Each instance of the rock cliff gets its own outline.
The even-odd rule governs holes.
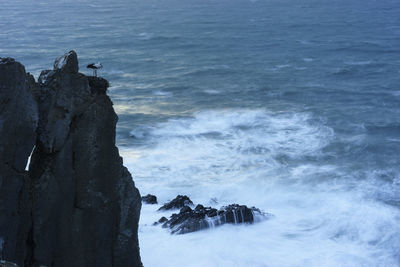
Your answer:
[[[108,82],[102,78],[88,77],[78,72],[78,62],[76,53],[72,51],[56,60],[53,70],[42,71],[37,84],[31,75],[25,73],[24,67],[11,59],[0,59],[0,84],[1,88],[0,109],[0,209],[0,249],[3,259],[15,262],[21,266],[141,266],[139,251],[137,232],[141,203],[141,198],[129,172],[123,165],[122,160],[115,145],[115,129],[117,118],[112,106],[112,102],[106,94]],[[28,156],[34,147],[28,172],[24,171]]]
[[[0,58],[0,252],[1,259],[8,259],[16,262],[23,263],[24,256],[26,252],[25,240],[27,240],[29,230],[30,218],[30,211],[29,190],[30,184],[28,174],[25,170],[28,158],[34,146],[36,138],[36,130],[39,118],[38,111],[38,105],[33,96],[32,91],[33,87],[36,86],[33,77],[25,73],[25,68],[19,63],[10,58]]]

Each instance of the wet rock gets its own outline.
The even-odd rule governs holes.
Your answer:
[[[188,206],[183,207],[178,214],[172,214],[169,220],[165,221],[162,226],[165,228],[170,228],[172,233],[183,234],[219,226],[225,224],[235,224],[252,223],[256,221],[256,218],[265,219],[269,217],[270,215],[264,213],[255,207],[249,208],[244,205],[233,204],[222,208],[218,210],[210,207],[205,207],[199,204],[193,210]],[[161,223],[161,218],[158,222]]]
[[[260,210],[255,208],[248,208],[247,206],[243,205],[242,205],[235,204],[224,207],[218,211],[218,216],[219,216],[223,217],[223,221],[227,223],[234,223],[234,224],[247,222],[252,223],[254,220],[254,212],[260,212]]]
[[[163,223],[169,220],[167,218],[163,216],[163,217],[160,218],[158,222],[159,223]]]
[[[163,216],[164,217],[162,217],[156,222],[152,224],[154,225],[158,225],[158,224],[167,222],[169,220],[167,218]]]
[[[159,203],[157,201],[157,197],[155,195],[147,194],[148,195],[144,196],[141,197],[142,201],[143,202],[147,204],[155,204]]]
[[[178,195],[176,198],[169,202],[164,204],[163,206],[158,209],[161,210],[165,210],[176,209],[180,209],[186,206],[194,205],[193,204],[193,202],[185,195]]]

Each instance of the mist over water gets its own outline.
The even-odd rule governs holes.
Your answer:
[[[161,204],[180,194],[187,194],[194,202],[218,207],[234,203],[257,207],[274,216],[252,225],[222,226],[214,229],[177,236],[160,227],[151,226],[153,222],[171,213],[155,212],[159,206],[143,205],[139,230],[142,260],[145,266],[400,266],[400,18],[400,2],[393,0],[376,1],[270,0],[249,1],[245,0],[85,1],[4,1],[0,2],[0,56],[11,56],[24,64],[36,77],[43,68],[52,68],[53,59],[71,49],[77,51],[82,72],[91,73],[84,68],[89,63],[101,61],[105,67],[99,73],[112,83],[109,92],[119,117],[117,140],[125,165],[129,168],[142,195],[149,193],[156,194]]]
[[[382,189],[370,188],[381,186],[391,187],[377,177],[382,174],[372,171],[371,176],[360,179],[361,171],[349,169],[331,158],[335,156],[326,151],[336,138],[334,131],[323,122],[314,119],[309,112],[271,112],[267,110],[203,110],[190,118],[174,119],[156,125],[144,132],[139,129],[132,131],[133,135],[146,139],[146,144],[134,150],[122,149],[126,165],[132,169],[143,193],[155,193],[163,203],[178,194],[186,193],[197,203],[220,206],[238,202],[256,206],[275,215],[268,220],[249,226],[227,226],[184,236],[171,236],[164,229],[152,226],[153,222],[170,213],[158,214],[155,207],[144,205],[141,232],[141,249],[151,251],[148,263],[151,267],[160,264],[160,259],[170,255],[173,245],[178,253],[171,262],[171,266],[182,266],[191,261],[190,266],[398,266],[399,224],[399,212],[397,207],[383,203],[376,198]]]

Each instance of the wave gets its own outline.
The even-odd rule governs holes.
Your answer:
[[[181,38],[178,36],[173,36],[157,35],[153,33],[147,32],[143,32],[139,34],[138,35],[138,39],[146,41],[151,40],[161,41],[176,40]]]
[[[228,75],[235,74],[237,71],[234,69],[233,69],[227,65],[215,65],[217,66],[212,66],[204,67],[200,69],[198,69],[185,73],[184,76],[195,76],[214,75]]]
[[[400,215],[399,210],[375,198],[391,192],[389,186],[378,196],[368,194],[375,191],[376,174],[370,179],[358,180],[356,172],[350,172],[334,162],[323,160],[326,148],[336,141],[335,132],[321,119],[308,112],[274,112],[263,109],[228,109],[200,111],[190,117],[173,119],[135,130],[135,135],[149,145],[121,151],[126,165],[133,171],[136,184],[143,194],[154,192],[162,203],[178,194],[188,194],[196,202],[209,203],[216,198],[220,206],[238,202],[256,206],[274,215],[274,219],[249,226],[228,226],[178,237],[172,236],[161,228],[150,226],[163,215],[155,212],[158,207],[143,206],[139,235],[142,251],[142,259],[146,265],[153,266],[161,264],[160,259],[173,258],[168,266],[198,266],[187,264],[187,258],[197,259],[200,248],[208,247],[201,264],[205,266],[226,266],[231,264],[238,266],[358,266],[393,266],[399,261],[396,257],[397,247],[393,244],[400,244],[398,219]],[[286,257],[289,250],[292,257]],[[228,249],[225,242],[231,244]],[[179,257],[184,253],[185,258]]]

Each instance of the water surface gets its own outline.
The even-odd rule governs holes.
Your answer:
[[[142,194],[154,193],[162,203],[180,194],[188,194],[194,202],[217,206],[235,203],[253,205],[275,215],[272,219],[252,225],[230,226],[180,236],[170,235],[166,230],[150,225],[164,214],[155,212],[157,207],[143,205],[139,233],[142,259],[145,266],[400,266],[400,157],[400,3],[394,0],[372,1],[318,0],[199,0],[73,1],[1,1],[0,5],[0,56],[11,56],[20,61],[37,77],[42,69],[52,67],[53,59],[72,48],[78,53],[82,72],[91,73],[84,68],[87,63],[101,61],[105,67],[99,73],[111,82],[110,94],[119,117],[117,141],[125,163],[133,174],[135,182]]]

